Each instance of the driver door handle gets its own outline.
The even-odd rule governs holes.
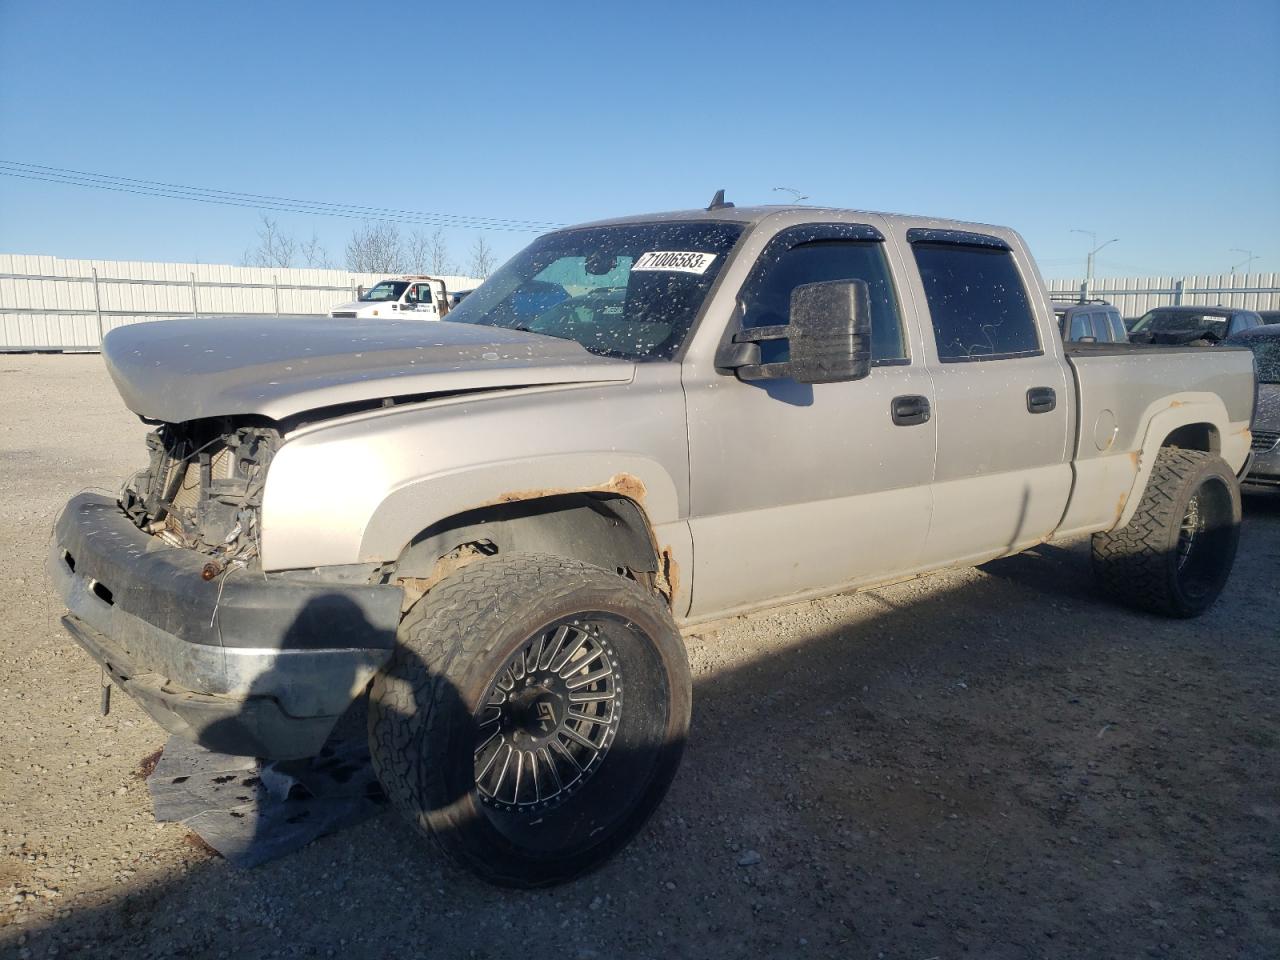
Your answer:
[[[891,413],[893,424],[901,426],[907,426],[923,424],[929,421],[931,414],[930,404],[927,397],[918,395],[903,395],[892,399],[891,406]]]

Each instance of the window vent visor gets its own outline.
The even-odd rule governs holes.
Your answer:
[[[965,231],[921,228],[912,228],[907,231],[906,238],[909,244],[924,243],[975,246],[1008,251],[1012,249],[1007,242],[995,236]]]

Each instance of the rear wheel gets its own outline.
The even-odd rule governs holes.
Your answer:
[[[678,767],[690,719],[691,686],[684,646],[666,605],[636,582],[581,562],[548,556],[515,555],[472,563],[438,585],[405,616],[391,663],[373,682],[369,732],[375,767],[391,799],[406,816],[454,857],[492,882],[533,887],[563,881],[593,867],[624,845],[658,805]]]
[[[1226,463],[1217,456],[1201,451],[1161,448],[1137,512],[1124,528],[1092,536],[1093,570],[1104,591],[1121,602],[1148,611],[1176,617],[1194,617],[1204,612],[1217,599],[1231,571],[1238,544],[1241,509],[1238,481]]]

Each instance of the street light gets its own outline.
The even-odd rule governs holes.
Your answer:
[[[1233,265],[1230,270],[1231,274],[1234,275],[1237,268],[1242,265],[1246,266],[1245,273],[1247,277],[1249,271],[1249,267],[1254,260],[1259,259],[1259,257],[1254,255],[1251,250],[1247,250],[1239,248],[1231,248],[1230,252],[1242,253],[1246,255],[1246,259],[1237,264]]]
[[[1091,237],[1091,248],[1087,255],[1086,268],[1086,291],[1085,298],[1088,299],[1092,297],[1095,255],[1099,251],[1112,243],[1117,242],[1119,238],[1115,238],[1106,241],[1101,244],[1097,244],[1097,235],[1095,231],[1079,229],[1071,229],[1070,232],[1086,234]]]

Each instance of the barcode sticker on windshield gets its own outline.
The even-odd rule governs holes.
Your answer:
[[[666,251],[656,251],[643,253],[632,266],[632,272],[645,271],[674,271],[702,275],[716,259],[715,253]]]

